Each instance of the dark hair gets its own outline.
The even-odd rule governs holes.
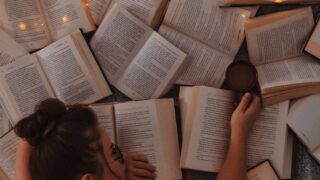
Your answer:
[[[18,122],[15,128],[15,132],[19,137],[24,138],[33,146],[29,163],[31,176],[33,180],[70,180],[79,179],[84,173],[102,174],[101,163],[99,162],[98,155],[99,148],[93,143],[99,142],[100,136],[97,127],[97,120],[94,112],[89,108],[81,106],[75,106],[68,109],[66,107],[61,101],[54,99],[48,99],[39,104],[34,113]]]

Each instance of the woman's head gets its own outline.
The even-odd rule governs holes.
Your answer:
[[[57,178],[60,180],[67,180],[80,179],[85,174],[94,174],[101,177],[103,171],[98,155],[101,151],[101,147],[99,141],[100,136],[96,117],[93,111],[88,108],[80,106],[75,106],[68,109],[66,107],[63,103],[55,99],[50,99],[40,103],[33,114],[23,119],[16,125],[15,130],[16,133],[19,137],[24,138],[33,146],[29,162],[31,175],[33,180],[56,180]]]

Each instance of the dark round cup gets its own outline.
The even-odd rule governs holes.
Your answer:
[[[227,69],[226,74],[226,83],[229,89],[240,93],[243,93],[252,91],[255,87],[258,81],[258,74],[256,69],[254,65],[253,66],[250,62],[238,61],[231,64],[230,65]]]

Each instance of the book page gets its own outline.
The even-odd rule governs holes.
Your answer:
[[[100,25],[104,17],[106,12],[109,7],[112,0],[87,0],[88,4],[90,9],[91,15],[96,25]]]
[[[320,94],[316,94],[311,96],[305,97],[298,100],[291,106],[288,117],[288,124],[291,129],[295,132],[302,141],[308,148],[311,151],[315,150],[319,145],[320,147],[320,131],[319,133],[320,125],[320,113],[319,109],[320,105]]]
[[[159,30],[159,33],[165,38],[183,51],[188,54],[188,60],[190,60],[190,63],[177,82],[178,84],[189,85],[203,85],[213,87],[221,87],[223,83],[226,69],[233,61],[233,57],[227,55],[209,47],[202,43],[181,33],[180,33],[165,25],[162,25]]]
[[[19,142],[19,138],[15,135],[14,131],[10,131],[9,133],[0,139],[0,166],[3,171],[9,178],[10,179],[14,179],[14,168],[15,164],[16,150]]]
[[[320,46],[320,23],[319,21],[313,33],[312,34],[312,35],[305,49],[307,52],[313,55],[319,59],[320,59],[320,50],[319,52]]]
[[[259,65],[277,61],[283,59],[291,58],[302,54],[303,49],[309,35],[313,27],[314,23],[313,15],[311,7],[306,7],[308,8],[303,8],[292,10],[275,13],[251,19],[246,21],[245,26],[248,48],[250,60],[254,65]]]
[[[199,93],[197,100],[190,109],[196,108],[195,113],[187,118],[184,134],[185,141],[183,142],[181,160],[181,167],[183,168],[199,170],[211,172],[218,172],[224,160],[229,143],[230,133],[230,121],[233,110],[233,94],[229,91],[219,89],[204,87],[195,87],[194,93]],[[270,159],[280,176],[284,178],[283,171],[285,155],[287,146],[287,128],[286,126],[289,101],[269,107],[263,109],[260,113],[249,136],[248,145],[248,159],[247,163],[248,167],[252,167],[258,163],[266,159]]]
[[[114,109],[113,105],[101,104],[94,104],[89,107],[96,113],[98,119],[99,125],[100,128],[104,129],[107,133],[109,137],[113,143],[116,143],[116,139],[115,124],[115,120]]]
[[[186,54],[184,53],[155,32],[150,36],[150,37],[143,47],[136,56],[125,72],[121,77],[119,81],[115,86],[121,91],[128,96],[134,100],[138,100],[154,98],[159,98],[162,94],[166,93],[166,90],[172,86],[177,79],[182,68],[186,67]]]
[[[85,104],[89,104],[103,98],[104,97],[99,90],[97,85],[84,62],[85,61],[81,56],[73,41],[70,36],[68,36],[50,45],[42,50],[37,52],[36,55],[37,55],[45,73],[51,84],[55,92],[56,96],[68,105],[81,103]]]
[[[317,149],[312,152],[312,154],[316,159],[319,163],[320,161],[320,147],[317,148]]]
[[[51,42],[51,38],[47,26],[48,24],[46,23],[38,0],[0,0],[0,21],[2,21],[0,27],[4,28],[17,42],[22,44],[28,51],[32,51],[37,49],[42,48]]]
[[[193,87],[193,93],[198,93],[197,100],[191,105],[189,110],[195,109],[194,113],[187,117],[185,124],[181,157],[181,168],[212,172],[218,172],[226,154],[229,143],[230,125],[230,121],[233,110],[233,92],[214,88],[202,87],[196,86],[198,87]]]
[[[149,162],[157,168],[157,175],[159,180],[164,179],[165,175],[164,167],[165,163],[164,160],[163,147],[160,135],[159,123],[160,119],[157,118],[157,111],[156,107],[155,100],[149,100],[147,101],[131,102],[119,104],[115,105],[116,128],[117,134],[117,141],[119,146],[123,152],[132,153],[136,153],[144,155],[148,158]]]
[[[165,8],[165,6],[164,6],[167,2],[169,0],[115,0],[113,1],[117,2],[127,9],[128,11],[137,17],[145,23],[151,26],[157,25],[155,24],[158,22],[154,22],[155,19],[159,11],[163,11],[164,10],[160,8]]]
[[[11,125],[10,120],[4,107],[2,102],[0,102],[0,137],[1,137],[10,130],[12,129]]]
[[[97,58],[100,65],[107,77],[109,81],[114,85],[120,77],[147,40],[152,33],[152,29],[143,23],[128,12],[120,7],[116,3],[112,8],[107,14],[91,41],[91,46]]]
[[[88,8],[85,0],[67,0],[69,1],[61,0],[40,0],[46,20],[47,21],[51,36],[53,40],[57,40],[71,33],[80,28],[85,32],[89,32],[95,30],[94,22],[93,21]]]
[[[27,50],[19,44],[11,37],[5,32],[1,29],[0,30],[0,40],[1,38],[0,47],[0,66],[2,66],[8,64],[12,62],[17,58],[25,55],[28,54]]]
[[[206,44],[211,47],[221,51],[233,57],[236,55],[243,42],[245,34],[244,31],[244,20],[250,17],[251,13],[249,10],[242,9],[240,8],[224,9],[219,8],[219,0],[171,0],[163,24],[171,27],[176,30],[184,33]]]
[[[309,83],[320,82],[320,62],[315,59],[309,56],[301,56],[294,58],[283,61],[276,62],[262,65],[257,67],[257,69],[259,76],[259,80],[262,90],[263,95],[269,88],[271,93],[272,88],[278,87],[282,87],[285,85],[299,86],[297,85],[302,82],[301,86],[304,86],[303,83]]]
[[[274,171],[269,162],[267,161],[266,161],[253,169],[249,171],[248,171],[247,175],[247,179],[250,180],[279,180],[279,179],[277,175]]]
[[[157,113],[162,144],[164,151],[165,172],[166,177],[164,178],[158,178],[161,179],[182,179],[182,174],[181,169],[179,164],[180,162],[180,157],[179,144],[177,128],[176,122],[176,118],[174,100],[172,99],[159,99],[161,100],[156,100],[157,112]]]
[[[16,61],[0,68],[0,72],[1,92],[4,104],[10,115],[10,119],[12,120],[14,124],[22,118],[34,112],[35,105],[46,99],[56,97],[52,90],[37,58],[35,55],[27,55]]]

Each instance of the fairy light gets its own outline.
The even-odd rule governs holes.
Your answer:
[[[62,19],[62,20],[65,24],[68,20],[68,17],[67,16],[63,16]]]
[[[19,29],[22,30],[26,30],[27,29],[27,25],[24,23],[20,23],[19,25]]]

